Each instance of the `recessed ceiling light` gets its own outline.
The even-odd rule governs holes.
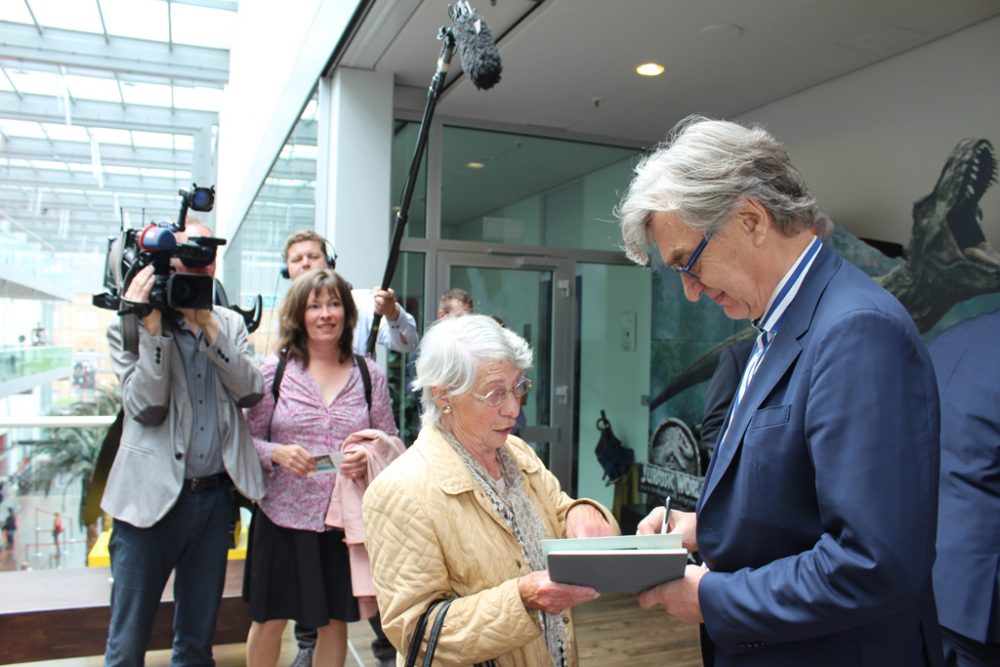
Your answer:
[[[636,67],[636,71],[639,75],[652,77],[661,75],[666,70],[663,66],[654,62],[647,62]]]
[[[484,163],[476,161],[471,161],[466,163],[465,167],[472,169],[482,169],[486,166]]]

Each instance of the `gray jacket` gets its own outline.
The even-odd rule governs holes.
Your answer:
[[[124,421],[121,442],[109,475],[101,504],[102,510],[137,527],[149,527],[159,521],[174,505],[181,492],[193,417],[184,369],[171,336],[153,337],[139,324],[138,354],[123,349],[120,317],[107,329],[113,367],[121,383],[124,408]],[[216,389],[218,422],[224,466],[239,491],[254,502],[265,494],[265,485],[257,453],[241,408],[252,406],[263,396],[264,382],[247,349],[247,332],[241,317],[228,309],[214,308],[213,315],[221,327],[215,343],[202,349],[216,370]]]

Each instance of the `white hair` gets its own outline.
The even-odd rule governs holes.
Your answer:
[[[650,223],[654,212],[673,211],[683,224],[702,232],[715,232],[723,225],[727,216],[743,198],[751,198],[759,202],[773,217],[780,233],[790,235],[812,224],[816,211],[816,202],[809,193],[800,174],[779,142],[759,125],[748,127],[732,122],[708,119],[702,116],[689,116],[678,123],[659,146],[635,167],[635,176],[615,213],[620,218],[624,252],[639,265],[649,263],[647,249],[651,244]]]
[[[416,363],[416,377],[410,386],[416,391],[421,391],[422,425],[439,424],[442,414],[435,402],[432,389],[436,389],[445,397],[460,396],[472,390],[479,371],[484,362],[498,361],[507,362],[523,373],[531,367],[533,354],[529,345],[522,337],[497,323],[493,318],[483,315],[470,314],[460,317],[447,317],[438,320],[429,327],[422,338]]]

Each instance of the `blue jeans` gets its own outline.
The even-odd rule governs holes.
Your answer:
[[[173,626],[174,634],[171,667],[213,666],[212,643],[216,620],[224,585],[232,512],[232,489],[230,484],[198,493],[183,489],[176,504],[159,522],[148,528],[139,528],[120,520],[115,520],[109,546],[113,580],[111,596],[111,618],[104,665],[130,667],[143,665],[156,612],[169,575],[175,569],[174,588],[175,613]]]

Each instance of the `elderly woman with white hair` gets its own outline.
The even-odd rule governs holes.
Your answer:
[[[524,373],[531,367],[532,353],[526,341],[485,315],[441,319],[429,328],[421,343],[414,388],[422,392],[422,429],[414,445],[376,479],[363,498],[367,542],[384,630],[396,648],[406,652],[422,614],[435,599],[453,599],[437,643],[435,665],[467,665],[494,660],[497,666],[563,667],[577,664],[570,608],[598,597],[592,588],[554,583],[548,577],[539,541],[546,538],[616,535],[619,527],[607,509],[594,501],[570,499],[528,444],[511,434],[524,395],[532,385]]]

